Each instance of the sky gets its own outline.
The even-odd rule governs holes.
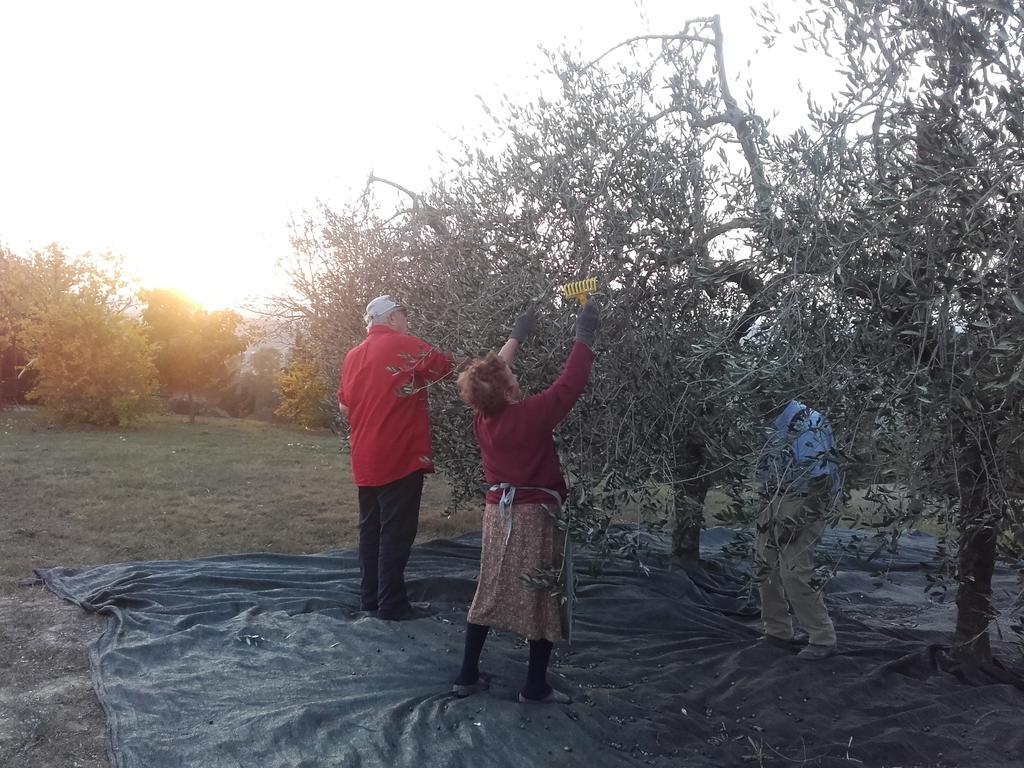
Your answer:
[[[472,134],[484,118],[478,99],[538,90],[535,75],[543,60],[537,48],[569,41],[594,56],[633,34],[677,32],[686,19],[718,12],[722,17],[729,66],[745,78],[750,58],[759,110],[797,114],[802,107],[795,80],[808,77],[805,63],[786,51],[758,52],[761,35],[749,19],[748,0],[600,0],[523,0],[502,3],[464,0],[351,2],[234,0],[97,2],[35,0],[0,4],[0,243],[21,254],[56,241],[73,254],[117,252],[145,287],[176,288],[213,309],[233,306],[286,289],[276,261],[290,253],[288,223],[321,201],[331,204],[357,196],[371,172],[415,188],[428,180],[453,135]],[[774,7],[793,10],[792,0],[775,0]]]

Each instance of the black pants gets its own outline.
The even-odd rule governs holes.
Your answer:
[[[359,553],[361,576],[361,610],[375,610],[381,618],[396,618],[409,607],[403,574],[417,532],[424,473],[418,471],[382,487],[359,487]]]

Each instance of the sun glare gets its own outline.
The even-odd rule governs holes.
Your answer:
[[[176,256],[148,250],[144,257],[137,253],[128,266],[143,287],[175,290],[209,310],[236,309],[262,301],[266,297],[281,292],[283,278],[276,272],[274,255],[268,253],[238,252],[225,243],[222,250],[213,258],[203,251]],[[277,255],[286,252],[287,243],[283,242],[274,249]]]

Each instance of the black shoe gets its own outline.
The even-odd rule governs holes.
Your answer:
[[[796,652],[808,644],[808,635],[801,633],[789,638],[784,638],[772,635],[763,635],[758,642],[768,645]]]

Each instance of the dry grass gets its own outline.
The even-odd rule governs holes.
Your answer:
[[[82,565],[132,560],[177,559],[250,551],[306,553],[354,546],[356,540],[357,498],[348,458],[334,435],[246,420],[208,419],[190,427],[181,417],[158,417],[139,428],[126,430],[72,429],[49,428],[41,410],[0,412],[0,491],[0,592],[9,589],[14,581],[30,576],[34,567]],[[465,511],[447,519],[441,514],[448,500],[443,480],[433,475],[427,479],[422,508],[419,540],[449,536],[479,527],[479,512]]]
[[[42,410],[0,411],[0,594],[16,581],[30,576],[34,568],[61,565],[83,565],[132,560],[177,559],[250,551],[305,553],[351,547],[356,543],[357,499],[348,457],[333,434],[245,420],[206,419],[190,427],[182,417],[158,417],[139,428],[127,430],[49,428]],[[418,540],[423,541],[478,529],[480,510],[472,506],[447,519],[442,514],[449,498],[442,478],[427,477]],[[706,523],[713,526],[729,501],[722,492],[711,490],[705,508]],[[871,518],[872,506],[857,494],[851,507],[862,519]],[[635,516],[623,515],[616,519],[630,523]],[[666,505],[672,496],[662,489]]]

